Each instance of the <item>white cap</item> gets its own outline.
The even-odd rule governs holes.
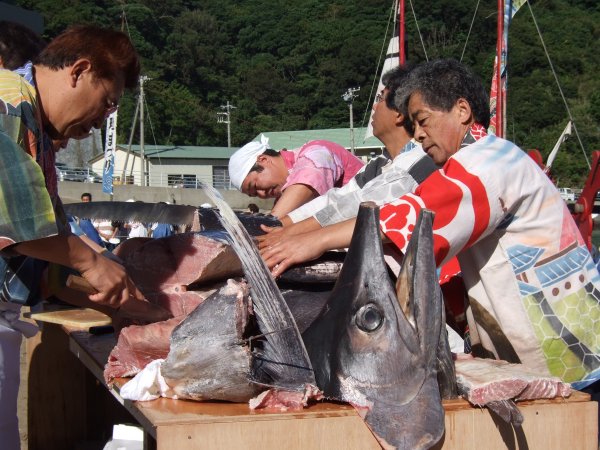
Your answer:
[[[240,190],[243,182],[253,166],[256,164],[257,157],[265,152],[265,150],[269,148],[268,143],[268,138],[261,134],[261,142],[254,141],[246,144],[232,155],[229,161],[229,175],[231,183],[236,189]]]

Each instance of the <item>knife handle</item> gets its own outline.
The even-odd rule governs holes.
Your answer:
[[[98,293],[92,285],[84,278],[80,276],[72,275],[68,275],[66,282],[66,286],[70,288],[78,291],[83,292],[89,295]]]

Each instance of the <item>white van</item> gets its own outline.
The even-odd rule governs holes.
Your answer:
[[[559,192],[564,201],[570,201],[574,202],[575,200],[575,194],[573,190],[569,188],[558,188]]]

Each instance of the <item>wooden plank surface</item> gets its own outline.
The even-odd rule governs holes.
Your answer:
[[[575,391],[569,398],[520,402],[516,403],[524,418],[523,427],[513,427],[492,414],[485,408],[466,407],[455,401],[443,402],[446,410],[445,421],[445,434],[443,440],[433,449],[454,450],[498,450],[515,449],[540,450],[561,449],[598,450],[598,403],[589,401],[589,395]]]
[[[157,431],[156,449],[161,450],[183,449],[190,450],[214,450],[233,449],[256,450],[322,450],[378,450],[382,448],[358,415],[345,417],[307,418],[302,419],[249,422],[234,422],[207,424],[190,424],[159,427]]]
[[[345,403],[319,402],[301,411],[275,411],[265,410],[251,411],[247,405],[222,402],[199,402],[161,398],[150,402],[138,402],[120,401],[134,416],[151,436],[156,439],[156,448],[170,450],[174,448],[199,449],[219,449],[226,448],[265,449],[376,449],[381,447],[353,408]],[[519,402],[518,405],[525,419],[523,427],[515,429],[491,414],[487,409],[474,407],[462,399],[444,401],[446,433],[435,449],[454,450],[550,449],[559,448],[598,450],[597,429],[598,404],[589,400],[589,395],[574,390],[570,398]],[[72,349],[80,360],[101,379],[103,366],[115,342],[114,335],[94,336],[82,331],[71,331]],[[112,392],[118,400],[119,388],[129,379],[116,379]]]
[[[78,308],[76,309],[68,309],[35,313],[29,314],[29,318],[39,321],[63,325],[70,328],[85,329],[96,326],[110,325],[112,322],[108,316],[96,310],[85,308]]]
[[[104,447],[87,447],[84,443],[92,441],[106,443],[110,437],[113,423],[132,423],[136,420],[117,404],[103,385],[99,385],[96,379],[69,349],[69,337],[61,326],[51,323],[43,323],[41,332],[27,340],[28,371],[21,383],[27,383],[28,441],[28,450],[87,450]]]

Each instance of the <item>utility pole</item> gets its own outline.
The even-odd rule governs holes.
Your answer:
[[[146,162],[145,158],[144,137],[144,105],[145,101],[144,96],[144,83],[150,80],[150,78],[146,76],[142,75],[139,79],[140,85],[139,105],[140,117],[140,156],[141,160],[140,175],[140,186],[147,186],[146,179]]]
[[[359,94],[354,94],[360,90],[360,86],[356,88],[349,88],[342,96],[343,100],[349,104],[350,122],[351,144],[351,153],[355,155],[355,144],[353,122],[353,101]]]
[[[220,108],[226,111],[224,112],[217,112],[217,119],[218,123],[223,123],[227,124],[228,149],[231,147],[231,133],[230,126],[231,122],[230,118],[231,110],[237,107],[231,105],[228,100],[226,105],[221,105]]]

